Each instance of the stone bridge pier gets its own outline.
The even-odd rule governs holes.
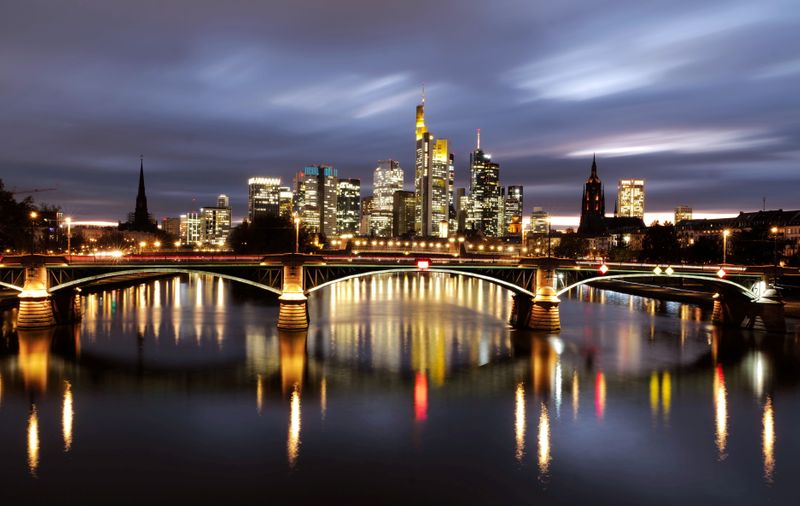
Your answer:
[[[712,322],[719,325],[749,329],[759,329],[777,333],[786,333],[786,325],[783,300],[778,291],[773,287],[768,287],[757,300],[747,300],[743,297],[721,292],[714,295]]]
[[[522,329],[526,328],[536,330],[550,332],[560,332],[560,318],[559,305],[560,301],[556,295],[554,285],[557,274],[556,266],[544,265],[538,268],[536,272],[536,289],[534,297],[519,293],[514,295],[510,322],[514,327]]]
[[[16,325],[20,329],[38,329],[51,327],[59,323],[75,322],[81,320],[81,303],[79,290],[66,290],[53,296],[49,291],[49,279],[46,264],[44,257],[32,256],[22,257],[21,263],[24,268],[24,282],[22,291],[18,294],[19,302]]]
[[[304,292],[303,256],[299,255],[286,255],[283,260],[283,271],[281,291],[279,298],[279,314],[277,327],[282,330],[293,331],[302,331],[307,329],[309,325],[309,320],[307,302],[307,297]]]

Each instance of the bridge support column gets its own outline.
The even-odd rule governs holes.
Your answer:
[[[57,291],[53,296],[53,304],[56,322],[60,324],[63,323],[73,323],[81,321],[82,317],[82,306],[80,292],[79,288],[74,291],[63,290]],[[67,293],[58,293],[63,291]]]
[[[771,287],[756,301],[741,301],[725,297],[721,295],[715,296],[711,320],[712,322],[720,325],[750,329],[766,330],[767,332],[786,333],[786,326],[783,302],[778,292]]]
[[[534,298],[529,321],[529,328],[536,330],[552,332],[557,332],[561,329],[559,306],[560,301],[556,295],[556,291],[554,287],[556,276],[556,269],[551,266],[542,266],[537,270],[536,277],[536,294]]]
[[[512,300],[512,308],[511,312],[510,323],[514,328],[521,329],[525,329],[529,328],[529,324],[533,302],[533,298],[524,294],[514,294]]]
[[[17,315],[17,328],[28,329],[47,328],[55,325],[55,321],[51,297],[48,291],[48,277],[45,265],[34,261],[25,262],[25,278],[23,288],[19,295],[19,309]]]
[[[279,309],[278,328],[282,330],[299,331],[307,329],[309,324],[307,305],[307,299],[303,287],[303,272],[302,259],[298,256],[291,255],[284,264],[283,273],[282,292],[279,298]]]

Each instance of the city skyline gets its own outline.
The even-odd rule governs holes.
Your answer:
[[[13,20],[0,36],[6,54],[0,63],[4,137],[0,141],[0,173],[10,188],[59,187],[37,199],[62,205],[67,213],[86,219],[120,220],[130,210],[139,152],[146,156],[150,205],[154,217],[174,216],[224,193],[231,196],[235,218],[244,217],[246,179],[266,175],[288,180],[306,164],[325,164],[363,182],[362,195],[368,195],[375,161],[396,158],[405,169],[415,165],[408,139],[414,129],[410,111],[418,101],[421,82],[427,83],[427,115],[436,132],[446,137],[456,161],[456,187],[468,187],[468,157],[477,127],[482,129],[486,149],[502,164],[505,183],[525,186],[526,215],[534,204],[575,221],[588,158],[596,151],[606,182],[632,177],[647,180],[648,209],[668,216],[679,203],[692,206],[697,216],[761,209],[764,196],[769,208],[794,208],[799,146],[796,120],[784,113],[799,101],[793,90],[800,84],[800,66],[793,51],[799,16],[786,2],[663,3],[646,6],[625,2],[599,6],[584,2],[527,9],[517,4],[459,6],[459,21],[447,35],[408,29],[421,13],[446,13],[448,5],[409,2],[389,9],[348,1],[332,6],[311,2],[322,15],[309,21],[320,38],[296,38],[289,33],[303,21],[301,8],[284,6],[267,10],[238,2],[224,10],[201,2],[185,20],[181,1],[156,9],[148,4],[119,3],[112,14],[98,2],[85,2],[80,9],[48,4],[49,17],[41,17],[37,1],[13,6],[6,19]],[[476,28],[508,35],[487,45]],[[330,18],[360,29],[331,32]],[[309,82],[312,67],[327,71],[324,82]],[[418,59],[420,44],[434,49],[436,58]],[[374,36],[385,51],[374,52]]]

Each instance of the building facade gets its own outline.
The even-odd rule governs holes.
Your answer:
[[[523,186],[519,185],[507,186],[504,202],[504,227],[505,235],[512,236],[520,236],[522,232],[523,196]]]
[[[272,177],[253,177],[248,180],[248,221],[252,222],[259,217],[268,216],[278,216],[280,213],[281,191],[281,182],[280,178]]]
[[[445,139],[435,139],[432,133],[427,130],[424,119],[424,96],[416,111],[416,145],[415,168],[415,231],[418,236],[440,236],[440,222],[449,220],[449,211],[451,198],[448,193],[450,186],[450,174],[454,158],[449,152],[449,142]]]
[[[618,184],[618,188],[615,217],[629,217],[644,218],[645,208],[645,181],[642,179],[621,179]]]
[[[605,234],[604,217],[605,213],[604,189],[597,172],[596,157],[593,158],[591,173],[585,184],[582,199],[580,223],[578,233],[585,236],[596,236]]]
[[[346,234],[358,234],[360,226],[361,210],[360,179],[339,179],[337,189],[337,231],[339,235]]]
[[[306,167],[295,176],[296,199],[296,207],[302,221],[302,225],[314,233],[319,233],[329,236],[337,235],[337,202],[338,180],[336,169],[330,166],[320,165]]]
[[[398,237],[414,233],[415,229],[414,225],[415,211],[415,193],[412,191],[406,191],[403,190],[395,192],[393,196],[393,204],[392,235]]]
[[[491,161],[491,155],[484,152],[480,145],[480,131],[478,131],[476,149],[470,153],[470,207],[467,218],[467,228],[473,230],[482,232],[486,237],[498,237],[501,233],[503,218],[500,212],[501,206],[501,190],[499,180],[500,165]]]
[[[692,220],[693,215],[693,211],[691,207],[684,205],[678,205],[674,210],[674,223],[676,225],[682,221],[687,220]]]

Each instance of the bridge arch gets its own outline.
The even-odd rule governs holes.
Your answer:
[[[52,287],[47,290],[51,293],[71,287],[78,287],[99,280],[133,274],[201,274],[228,280],[245,284],[271,292],[280,295],[282,290],[270,286],[243,278],[227,274],[200,270],[175,268],[154,267],[152,268],[140,268],[123,270],[94,275],[66,282]]]
[[[8,283],[0,282],[0,287],[4,287],[7,288],[21,292],[25,289],[22,287]]]
[[[669,276],[671,278],[683,278],[700,280],[714,284],[720,284],[735,287],[738,292],[752,301],[756,301],[759,297],[744,286],[729,280],[720,278],[712,278],[709,276],[704,276],[693,274],[676,273]],[[596,276],[579,281],[565,287],[558,291],[556,295],[560,296],[579,286],[587,284],[594,281],[598,281],[615,279],[648,278],[657,277],[652,273],[636,273],[632,274],[621,274]]]
[[[535,294],[512,283],[493,277],[480,274],[473,272],[451,269],[437,268],[434,267],[422,270],[417,267],[407,267],[368,271],[346,276],[328,281],[320,284],[310,289],[306,290],[306,295],[331,285],[348,280],[383,274],[431,272],[436,273],[455,274],[487,281],[507,289],[515,293],[534,297]]]

